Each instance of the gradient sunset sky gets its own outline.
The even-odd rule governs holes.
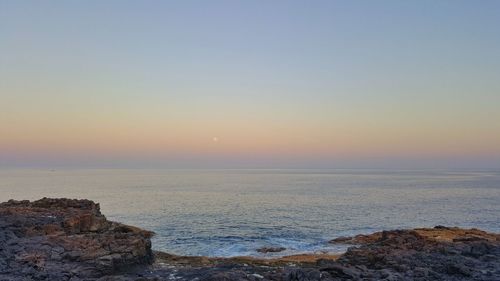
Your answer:
[[[141,167],[202,168],[500,168],[500,1],[129,1],[0,1],[0,167]]]

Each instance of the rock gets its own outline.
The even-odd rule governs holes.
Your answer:
[[[283,280],[288,281],[306,281],[321,280],[321,273],[319,270],[315,269],[290,268],[285,270],[285,275]]]
[[[382,237],[383,232],[378,232],[368,235],[360,234],[353,237],[340,237],[330,240],[329,243],[336,244],[363,244],[372,243],[378,240]]]
[[[352,237],[341,236],[339,237],[338,237],[334,239],[330,240],[330,243],[350,243],[348,242],[352,241]]]
[[[399,230],[379,232],[372,235],[375,237],[365,237],[366,241],[372,240],[374,242],[366,243],[358,247],[349,248],[347,252],[338,259],[338,263],[345,267],[356,265],[359,269],[360,277],[365,276],[389,280],[478,280],[500,280],[500,270],[489,272],[489,268],[500,268],[500,244],[498,240],[499,235],[474,229],[463,229],[447,227],[438,227],[431,229]],[[333,268],[338,272],[351,276],[350,278],[358,278],[338,267],[326,266],[325,272]],[[345,275],[335,275],[342,280],[349,278]],[[365,268],[359,268],[362,264]]]
[[[324,272],[328,272],[331,277],[345,279],[353,279],[358,278],[361,274],[361,273],[358,269],[338,263],[335,262],[325,267],[320,268],[320,271]]]
[[[438,225],[433,228],[435,229],[450,229],[450,228],[445,226],[439,225]]]
[[[44,198],[33,202],[24,200],[20,201],[11,200],[0,204],[0,225],[3,225],[2,230],[5,248],[0,251],[1,258],[10,262],[0,264],[0,273],[8,271],[12,274],[20,274],[28,276],[35,280],[42,279],[49,275],[66,276],[76,276],[80,278],[97,277],[115,273],[130,266],[149,264],[153,261],[150,238],[151,232],[109,221],[100,212],[99,204],[86,200]]]
[[[260,253],[270,253],[281,252],[287,249],[283,247],[262,247],[256,250],[256,251]]]

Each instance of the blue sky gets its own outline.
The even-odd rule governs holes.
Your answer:
[[[500,109],[500,28],[500,2],[494,1],[0,1],[0,117],[0,165],[36,166],[41,165],[107,166],[230,167],[398,167],[402,165],[410,167],[500,167]]]

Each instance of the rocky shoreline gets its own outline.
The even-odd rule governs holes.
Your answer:
[[[100,212],[99,204],[86,200],[44,198],[33,202],[11,200],[0,205],[0,281],[15,280],[145,280],[339,280],[500,280],[500,235],[475,229],[464,229],[439,226],[432,228],[386,231],[352,237],[341,237],[334,239],[330,243],[353,244],[345,253],[339,256],[326,254],[318,255],[299,255],[270,259],[260,259],[249,257],[225,258],[193,257],[178,256],[151,250],[152,232],[110,221]],[[261,249],[270,252],[283,249]]]

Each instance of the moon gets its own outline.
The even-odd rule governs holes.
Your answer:
[[[212,138],[213,142],[217,143],[219,140],[219,138],[218,137],[214,137]]]

